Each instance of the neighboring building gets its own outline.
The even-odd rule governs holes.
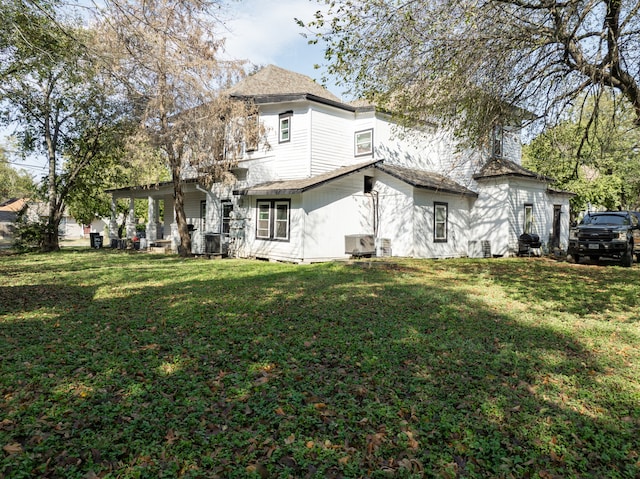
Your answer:
[[[267,127],[269,148],[249,148],[233,172],[238,180],[232,185],[217,184],[206,192],[194,179],[185,181],[185,211],[192,228],[193,252],[197,254],[228,247],[233,256],[297,262],[323,261],[374,251],[380,255],[432,258],[471,256],[509,256],[518,252],[518,237],[524,233],[538,234],[544,248],[567,248],[569,224],[569,199],[571,194],[550,189],[551,180],[522,168],[519,127],[497,128],[487,151],[459,150],[450,133],[426,124],[422,129],[404,130],[396,126],[390,117],[371,106],[344,103],[308,77],[270,65],[239,83],[229,93],[239,99],[251,99],[258,105],[260,121]],[[113,201],[120,198],[133,198],[148,198],[150,207],[147,237],[150,243],[160,239],[158,232],[162,226],[175,250],[179,241],[173,214],[172,184],[167,184],[111,190]],[[157,214],[159,201],[164,201],[166,216],[162,221]],[[134,234],[135,219],[131,213],[128,237]]]
[[[27,200],[20,198],[12,198],[0,204],[0,240],[5,241],[12,241],[15,229],[15,223],[19,214],[25,210],[27,206]]]
[[[23,214],[29,221],[37,221],[47,217],[48,213],[46,204],[41,202],[33,202],[28,199],[21,198],[19,199],[12,199],[0,204],[0,240],[8,241],[12,241],[15,229],[15,223],[18,218],[19,214]],[[85,226],[78,224],[76,220],[65,211],[62,218],[58,229],[60,238],[65,239],[75,239],[88,238],[90,232],[103,232],[107,224],[105,220],[97,218],[90,226]]]

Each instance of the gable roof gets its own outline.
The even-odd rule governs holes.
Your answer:
[[[17,213],[23,210],[27,204],[28,199],[22,198],[14,198],[7,200],[0,205],[0,211]]]
[[[413,169],[391,165],[377,164],[376,168],[414,187],[439,192],[455,194],[472,197],[478,197],[477,193],[469,189],[442,175],[435,173],[422,170]]]
[[[299,194],[322,185],[328,182],[344,177],[375,165],[381,162],[381,160],[375,160],[339,168],[335,170],[308,178],[293,180],[286,180],[267,182],[244,188],[232,191],[234,195],[278,195]]]
[[[268,65],[257,72],[248,76],[227,91],[231,96],[240,97],[276,97],[296,95],[309,95],[334,102],[340,103],[341,100],[308,76],[294,72],[272,65]]]
[[[552,178],[533,172],[510,160],[502,158],[492,158],[481,168],[480,172],[474,175],[473,179],[478,180],[501,177],[514,177],[527,178],[542,181],[554,181]]]

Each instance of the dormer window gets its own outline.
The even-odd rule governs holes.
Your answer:
[[[492,158],[503,158],[503,152],[504,132],[502,126],[498,125],[493,128],[492,137]]]
[[[279,115],[279,143],[289,142],[291,138],[291,121],[293,112],[289,111]]]

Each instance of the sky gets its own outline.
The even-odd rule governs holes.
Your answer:
[[[226,38],[225,51],[229,59],[243,59],[260,66],[271,64],[306,75],[320,82],[323,73],[322,69],[314,69],[314,65],[324,63],[322,44],[309,45],[307,39],[302,36],[304,30],[295,22],[296,18],[306,21],[312,20],[316,11],[324,7],[313,0],[241,0],[231,3],[232,7],[226,26],[227,30],[224,34]],[[47,173],[46,161],[31,157],[23,162],[12,157],[13,167],[25,169],[38,180]],[[332,84],[326,86],[336,96],[341,97],[341,90]],[[5,130],[4,134],[0,131],[0,145],[6,145],[5,136],[9,130]]]

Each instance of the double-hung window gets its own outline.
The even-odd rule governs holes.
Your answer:
[[[498,125],[493,128],[492,139],[492,157],[497,158],[503,158],[504,138],[504,131],[502,127]]]
[[[222,217],[221,215],[222,220],[221,224],[222,234],[229,235],[230,233],[231,214],[233,210],[233,205],[231,201],[227,200],[223,200],[222,203]]]
[[[257,205],[257,220],[256,235],[257,239],[288,241],[290,232],[290,200],[258,200]]]
[[[434,242],[447,242],[448,228],[448,203],[434,202]]]
[[[356,132],[354,138],[354,154],[356,157],[361,156],[373,155],[373,129],[369,129]]]
[[[523,233],[527,234],[531,234],[533,231],[533,224],[534,220],[533,215],[533,204],[524,204],[524,218]]]
[[[291,112],[287,112],[279,115],[279,143],[289,142],[291,139],[291,121],[293,113]]]

